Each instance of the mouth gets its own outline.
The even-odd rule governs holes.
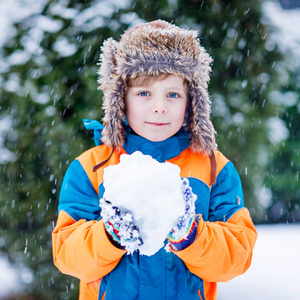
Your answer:
[[[168,125],[170,123],[156,122],[146,122],[146,124],[159,127]]]

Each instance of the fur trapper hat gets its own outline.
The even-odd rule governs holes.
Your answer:
[[[161,20],[136,26],[126,31],[119,42],[111,38],[104,42],[100,61],[99,78],[99,87],[104,93],[103,107],[105,114],[103,121],[102,141],[108,146],[123,147],[125,131],[124,133],[123,119],[125,115],[125,95],[129,79],[133,79],[141,75],[154,76],[163,73],[180,76],[188,82],[189,109],[186,128],[191,134],[191,146],[193,151],[202,151],[208,155],[216,149],[215,136],[215,131],[210,118],[210,99],[207,91],[212,59],[200,45],[196,31],[182,29]]]

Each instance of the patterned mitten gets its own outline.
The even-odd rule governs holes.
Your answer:
[[[195,202],[197,197],[192,191],[191,187],[189,186],[189,182],[187,178],[182,178],[182,192],[185,203],[185,212],[183,216],[179,217],[177,223],[168,235],[168,239],[170,243],[172,248],[176,250],[180,250],[184,249],[194,242],[196,236],[197,230],[197,224],[194,217],[195,215]]]
[[[101,214],[102,218],[103,218],[106,231],[111,242],[116,246],[123,249],[126,249],[128,253],[132,253],[140,247],[143,243],[142,239],[139,236],[139,231],[138,227],[133,224],[133,215],[129,212],[122,212],[118,207],[111,205],[113,204],[103,198],[100,200]]]

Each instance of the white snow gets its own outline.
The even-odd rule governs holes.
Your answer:
[[[275,104],[287,107],[292,106],[293,106],[297,103],[298,99],[298,95],[296,92],[290,91],[285,92],[281,92],[277,90],[276,90],[269,92],[269,99]]]
[[[267,188],[265,185],[261,184],[262,186],[262,188],[256,190],[255,193],[257,201],[265,208],[267,208],[271,206],[272,202],[272,193],[271,189]]]
[[[180,216],[183,216],[185,211],[185,204],[181,190],[182,184],[179,167],[168,162],[164,163],[160,163],[149,156],[137,151],[131,155],[123,154],[120,159],[120,163],[116,165],[108,167],[104,169],[104,184],[105,192],[103,197],[119,208],[123,211],[130,211],[134,218],[134,223],[139,227],[140,235],[144,243],[139,249],[141,254],[148,255],[152,255],[164,246],[164,241]]]
[[[300,31],[298,27],[300,18],[300,8],[289,10],[282,9],[278,1],[267,1],[263,3],[264,22],[271,31],[269,34],[269,39],[266,44],[266,50],[273,50],[276,44],[283,55],[284,61],[278,63],[274,61],[274,67],[280,75],[280,80],[283,85],[289,85],[290,77],[288,71],[297,72],[300,67]],[[271,143],[279,143],[289,138],[290,133],[284,121],[276,117],[271,117],[268,121],[268,137]],[[288,107],[296,104],[298,100],[299,95],[293,91],[283,91],[274,90],[269,93],[268,98],[272,103]],[[300,104],[298,106],[300,109]]]
[[[8,260],[5,256],[0,253],[0,283],[1,281],[0,288],[0,299],[6,295],[7,295],[12,292],[16,292],[18,288],[18,284],[17,284],[19,280],[18,277],[17,270],[11,266]]]
[[[290,131],[287,129],[286,124],[283,120],[277,117],[270,117],[268,120],[267,124],[268,126],[268,137],[271,142],[275,144],[278,143],[279,143],[287,139],[290,135]]]
[[[37,27],[39,27],[42,31],[47,32],[54,33],[59,31],[63,26],[63,22],[60,20],[56,20],[46,16],[40,15],[36,18],[35,22]]]
[[[65,37],[61,37],[57,39],[58,40],[54,43],[53,48],[54,50],[60,54],[60,56],[65,57],[71,56],[76,53],[77,49],[76,45],[74,44],[69,43],[69,42]]]
[[[126,0],[98,0],[93,3],[90,7],[79,13],[76,16],[73,20],[74,25],[80,28],[84,31],[88,32],[105,25],[112,15],[116,11],[122,8],[127,8],[131,5],[130,1]]]
[[[20,50],[15,50],[11,55],[7,57],[7,62],[11,65],[21,65],[25,64],[30,58],[32,56],[28,53],[24,51]]]
[[[15,35],[16,33],[12,26],[15,23],[25,19],[36,14],[40,14],[47,1],[43,0],[27,0],[23,1],[17,0],[11,0],[9,1],[0,1],[0,26],[1,30],[0,37],[0,47],[9,39],[11,35]]]
[[[50,14],[54,16],[59,16],[65,19],[72,19],[80,12],[75,8],[68,8],[64,5],[61,3],[56,2],[52,2],[50,5],[49,10]]]
[[[269,47],[272,49],[272,45],[270,43],[276,43],[284,54],[286,54],[286,59],[290,58],[291,63],[295,66],[300,66],[300,33],[299,26],[300,12],[300,8],[289,10],[285,10],[281,8],[278,1],[267,1],[263,3],[263,10],[265,18],[265,22],[275,29],[271,35],[271,40],[273,40],[269,42]]]
[[[300,270],[300,224],[290,225],[284,225],[263,225],[257,226],[258,238],[254,251],[252,264],[249,270],[244,274],[226,283],[220,283],[218,291],[218,300],[234,300],[236,299],[251,300],[257,299],[262,300],[296,300],[300,299],[300,278],[299,274]]]
[[[0,119],[0,164],[4,164],[8,162],[12,162],[16,160],[16,155],[12,152],[8,150],[8,149],[4,147],[4,142],[5,138],[4,138],[7,133],[11,131],[11,128],[13,123],[11,117],[7,116],[5,116]],[[1,279],[0,281],[1,283]]]

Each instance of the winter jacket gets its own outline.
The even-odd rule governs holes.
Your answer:
[[[244,206],[243,194],[239,176],[232,163],[220,151],[215,151],[216,165],[216,183],[210,186],[211,165],[208,155],[191,151],[187,132],[181,131],[163,142],[152,142],[131,133],[127,134],[123,148],[113,150],[104,144],[99,145],[85,152],[70,164],[65,176],[61,190],[58,209],[59,213],[56,226],[53,231],[53,252],[54,262],[61,272],[81,279],[79,300],[156,299],[203,299],[210,300],[217,299],[217,282],[227,281],[245,272],[250,266],[253,248],[256,240],[257,234],[249,213]],[[179,166],[181,170],[181,177],[188,178],[193,191],[197,195],[196,212],[198,220],[197,237],[191,245],[180,251],[167,252],[163,249],[151,256],[140,255],[137,251],[127,256],[126,251],[113,246],[107,236],[100,214],[99,200],[104,193],[103,180],[103,170],[109,165],[118,164],[122,153],[131,154],[136,151],[149,155],[161,162],[168,161]],[[94,173],[93,167],[107,159],[111,155],[110,159]],[[100,124],[93,122],[92,128],[101,129]],[[100,131],[96,130],[96,141]]]

